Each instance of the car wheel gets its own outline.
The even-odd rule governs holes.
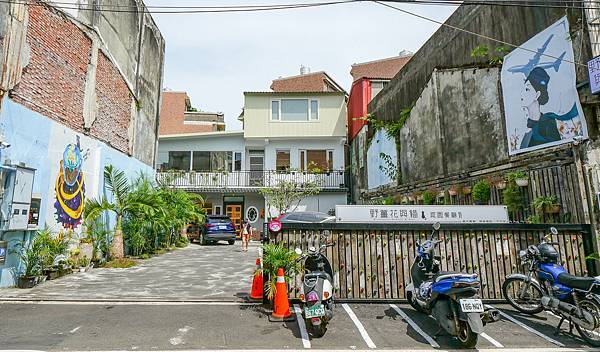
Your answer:
[[[204,235],[202,232],[199,237],[200,246],[201,245],[206,245],[207,243],[207,242],[204,237]]]
[[[234,245],[235,244],[235,240],[229,240],[228,243],[230,245]]]

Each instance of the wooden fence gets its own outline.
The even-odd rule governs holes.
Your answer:
[[[336,298],[344,300],[405,300],[405,287],[410,281],[410,267],[416,255],[416,242],[424,240],[431,232],[431,225],[421,224],[286,224],[281,232],[274,235],[274,241],[292,249],[298,247],[307,250],[307,236],[322,236],[323,230],[329,230],[335,246],[327,248],[326,255],[332,264]],[[523,271],[518,259],[518,251],[532,244],[538,244],[545,235],[549,234],[549,224],[443,224],[437,237],[443,240],[436,254],[441,255],[441,270],[446,271],[477,272],[482,284],[481,297],[488,300],[502,299],[501,286],[507,274]],[[559,231],[558,236],[553,236],[552,241],[559,243],[560,260],[572,275],[596,275],[596,263],[591,260],[585,260],[586,256],[594,252],[595,240],[589,225],[573,224],[554,225]],[[301,276],[291,278],[290,297],[296,298],[301,284]]]

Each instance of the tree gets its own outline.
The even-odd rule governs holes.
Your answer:
[[[276,187],[263,188],[259,191],[266,199],[269,205],[273,207],[278,211],[279,215],[290,211],[294,211],[302,200],[309,196],[319,194],[319,188],[314,182],[308,182],[300,183],[292,181],[280,181]],[[272,215],[269,208],[269,214],[272,218]]]
[[[136,216],[142,214],[152,213],[156,211],[156,206],[160,200],[156,192],[131,192],[131,187],[124,172],[116,169],[111,165],[107,165],[104,170],[104,178],[106,189],[113,194],[113,198],[111,202],[104,195],[99,199],[87,199],[84,210],[86,221],[93,221],[98,218],[106,211],[113,212],[116,216],[115,232],[111,247],[111,257],[114,259],[122,258],[124,255],[122,225],[123,217],[126,215]]]

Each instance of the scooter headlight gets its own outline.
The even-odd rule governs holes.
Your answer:
[[[311,292],[310,291],[306,297],[307,298],[307,302],[315,302],[319,300],[318,294],[316,292],[312,291]]]

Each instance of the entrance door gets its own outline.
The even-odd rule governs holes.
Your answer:
[[[264,151],[260,150],[251,150],[249,154],[250,162],[250,186],[263,186],[264,184],[263,172],[264,166]]]
[[[235,227],[238,234],[239,235],[242,223],[242,205],[240,204],[230,204],[226,205],[226,215],[230,217]]]

